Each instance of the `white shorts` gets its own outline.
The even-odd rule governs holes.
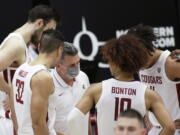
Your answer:
[[[11,119],[9,119],[1,117],[0,120],[0,135],[14,135],[13,124]]]

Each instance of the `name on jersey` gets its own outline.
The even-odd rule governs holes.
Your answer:
[[[136,95],[136,89],[128,88],[112,87],[112,91],[111,92],[115,94],[119,94],[132,95]]]
[[[162,77],[160,76],[151,76],[145,75],[141,75],[141,82],[152,84],[162,84]]]
[[[19,76],[23,77],[27,77],[25,76],[29,73],[23,70],[20,70],[19,72]]]

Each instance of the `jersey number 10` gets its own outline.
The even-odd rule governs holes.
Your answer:
[[[120,112],[124,111],[126,109],[130,109],[131,107],[131,99],[129,98],[121,98],[115,97],[115,105],[114,120],[116,121],[118,117],[119,113]],[[125,107],[124,108],[125,102],[127,106]]]
[[[24,89],[24,81],[22,81],[18,79],[16,79],[17,92],[16,95],[16,102],[21,103],[19,104],[23,104],[24,103],[22,99],[22,97]]]

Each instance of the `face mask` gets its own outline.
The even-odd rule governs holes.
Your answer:
[[[65,75],[67,78],[72,79],[76,77],[79,73],[80,69],[80,68],[79,64],[78,66],[73,67],[69,67],[68,66],[67,71]]]

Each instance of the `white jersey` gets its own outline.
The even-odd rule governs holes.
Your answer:
[[[5,42],[11,38],[17,37],[17,38],[21,39],[24,43],[25,53],[26,57],[25,62],[31,61],[30,60],[30,58],[28,53],[28,49],[24,40],[22,36],[23,35],[21,35],[17,33],[10,33],[3,41],[0,46],[1,49],[4,45],[5,43]],[[12,83],[12,81],[16,68],[12,67],[8,67],[5,71],[3,71],[4,78],[8,83],[10,86]]]
[[[141,82],[142,82],[154,90],[161,96],[166,107],[170,113],[170,114],[173,119],[173,120],[180,119],[180,81],[176,82],[169,79],[168,78],[165,71],[165,63],[167,59],[167,58],[170,54],[171,53],[167,50],[160,55],[160,56],[156,63],[151,67],[147,69],[143,70],[140,71],[139,74]],[[153,125],[154,124],[155,126],[159,126],[159,124],[153,115],[153,114],[150,113],[150,119]]]
[[[3,101],[6,99],[7,95],[5,92],[1,91],[0,92],[0,117],[5,117],[5,111],[3,107]],[[2,72],[0,72],[0,75],[2,75]]]
[[[27,63],[25,63],[19,67],[16,71],[13,80],[13,84],[14,102],[14,106],[17,119],[18,127],[18,135],[34,135],[32,125],[31,112],[30,108],[31,102],[31,97],[32,93],[30,84],[32,79],[33,75],[42,70],[48,70],[44,67],[46,66],[40,65],[31,66]]]
[[[30,60],[35,60],[33,59],[37,58],[38,54],[33,48],[32,45],[29,45],[28,48],[28,54],[30,58]]]
[[[25,42],[22,36],[23,35],[21,35],[17,33],[10,33],[2,42],[0,46],[0,48],[1,48],[4,46],[5,42],[11,38],[17,37],[17,38],[21,39],[24,43],[26,58],[25,62],[29,61],[28,50]],[[12,81],[14,74],[16,70],[16,68],[12,67],[8,67],[7,69],[0,73],[3,73],[1,74],[0,75],[4,75],[3,76],[5,80],[10,86],[12,85]],[[5,112],[3,107],[1,103],[0,106],[0,117],[6,117],[4,112]],[[1,94],[1,99],[5,99],[6,98],[6,94]]]
[[[97,104],[96,103],[97,113],[97,118],[98,134],[101,135],[113,135],[115,134],[113,128],[115,127],[117,123],[116,124],[117,116],[118,118],[120,112],[126,109],[131,108],[137,110],[143,116],[144,116],[146,112],[145,97],[145,91],[147,87],[143,84],[138,81],[126,82],[120,81],[112,78],[102,82],[102,92],[99,100]]]
[[[85,91],[89,86],[89,80],[87,76],[84,72],[80,71],[79,75],[76,77],[74,83],[73,81],[73,86],[70,86],[64,82],[64,80],[60,77],[56,71],[57,70],[53,70],[52,73],[53,79],[55,86],[55,94],[57,98],[56,104],[56,112],[55,125],[55,129],[58,133],[59,132],[66,134],[69,134],[69,132],[67,124],[67,119],[66,119],[69,113],[81,98]],[[86,133],[83,135],[88,135],[88,116],[90,115],[87,115],[86,118],[86,122],[84,132]],[[52,117],[54,116],[50,116],[50,120]]]

